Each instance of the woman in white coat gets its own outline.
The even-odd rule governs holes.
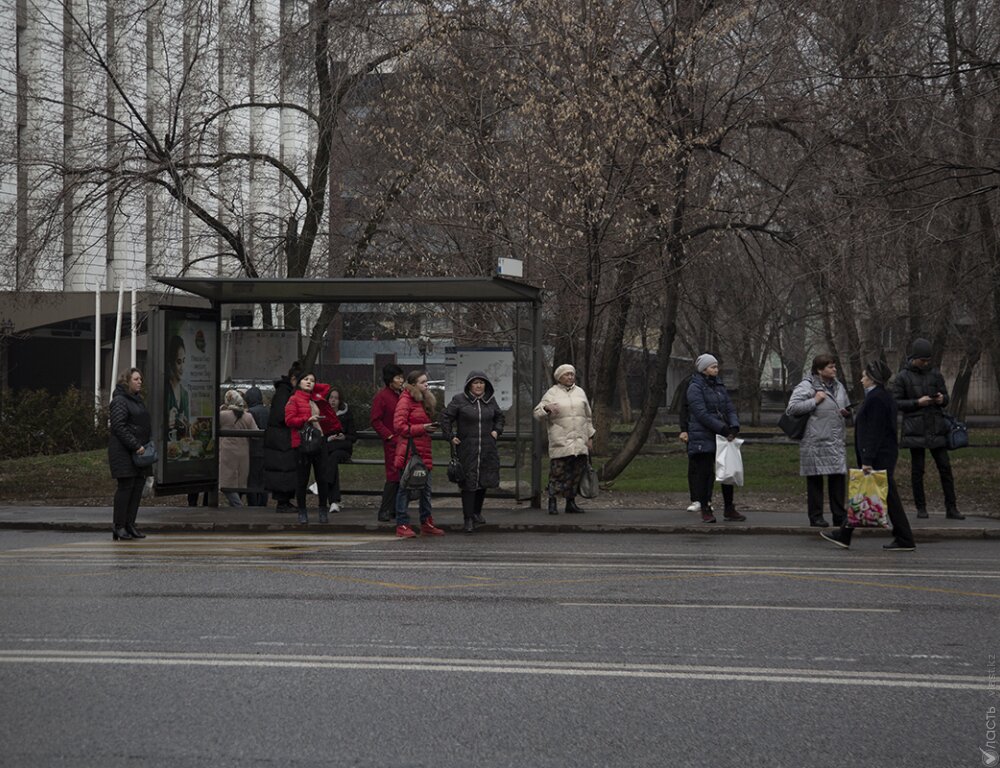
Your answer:
[[[837,378],[837,365],[834,357],[825,353],[814,357],[810,375],[797,385],[792,394],[786,412],[792,416],[808,415],[807,426],[800,444],[800,475],[807,478],[807,506],[810,525],[814,527],[828,527],[823,515],[824,477],[827,478],[828,498],[833,524],[838,527],[846,524],[846,420],[849,416],[847,390]]]
[[[554,378],[557,383],[548,390],[534,409],[533,416],[547,425],[550,466],[548,489],[548,512],[553,515],[558,514],[557,497],[562,496],[566,499],[565,512],[570,513],[581,513],[585,511],[576,505],[575,496],[588,462],[589,452],[592,448],[592,437],[596,431],[593,426],[591,408],[586,394],[575,382],[576,373],[573,365],[565,364],[555,369]]]

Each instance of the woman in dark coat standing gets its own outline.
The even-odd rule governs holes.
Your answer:
[[[137,467],[132,456],[145,454],[145,444],[151,439],[151,419],[140,393],[143,381],[141,371],[132,368],[122,374],[114,391],[110,407],[109,464],[111,476],[118,481],[113,506],[113,541],[146,538],[135,526],[138,509],[146,479],[151,473],[151,467]]]
[[[464,476],[460,484],[465,532],[471,533],[476,525],[486,524],[482,512],[486,489],[498,487],[500,478],[497,439],[502,433],[505,421],[503,413],[494,397],[494,387],[484,372],[472,371],[467,378],[463,392],[454,396],[442,415],[442,429],[444,437],[455,447]]]
[[[912,551],[915,547],[912,531],[903,507],[894,478],[894,471],[898,456],[897,425],[897,406],[895,400],[885,387],[892,374],[887,365],[878,359],[866,365],[861,381],[865,391],[865,398],[855,417],[855,446],[858,463],[866,473],[875,470],[886,470],[888,479],[887,511],[894,537],[891,542],[882,547],[887,550],[900,551]],[[845,549],[850,547],[853,529],[846,525],[835,531],[820,533],[821,537]]]
[[[301,371],[300,364],[296,361],[291,367],[287,375],[274,381],[274,392],[264,438],[264,488],[271,492],[277,503],[277,513],[287,513],[296,510],[290,502],[296,491],[297,473],[297,455],[291,444],[291,431],[285,422],[285,406],[296,389]]]
[[[712,354],[701,354],[696,361],[697,373],[693,376],[687,392],[689,419],[687,450],[694,480],[694,491],[701,508],[702,522],[715,524],[716,520],[711,504],[712,494],[715,478],[716,435],[722,436],[731,441],[738,435],[740,427],[736,410],[719,375],[719,362]],[[726,505],[723,518],[728,521],[742,521],[747,518],[738,512],[733,505]]]
[[[352,414],[347,403],[343,398],[339,387],[331,387],[327,395],[327,400],[340,423],[340,431],[328,435],[326,446],[326,480],[328,484],[328,501],[330,502],[329,513],[336,513],[340,512],[341,493],[339,467],[341,463],[350,463],[354,445],[358,438]]]

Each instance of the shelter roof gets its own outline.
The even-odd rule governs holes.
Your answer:
[[[380,302],[417,303],[541,302],[541,289],[500,277],[486,278],[453,278],[437,277],[415,278],[238,278],[156,277],[159,282],[207,299],[215,304],[238,303],[355,303]]]

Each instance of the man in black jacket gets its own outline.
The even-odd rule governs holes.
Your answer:
[[[948,426],[944,418],[943,410],[950,402],[943,375],[931,365],[932,346],[928,340],[919,338],[913,342],[907,362],[894,380],[893,393],[903,417],[900,447],[910,449],[912,490],[918,518],[928,518],[924,485],[926,449],[930,451],[939,473],[945,501],[946,518],[964,519],[957,509],[954,481],[947,446]]]

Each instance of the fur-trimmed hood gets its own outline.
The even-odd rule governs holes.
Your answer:
[[[409,392],[411,397],[414,401],[422,404],[425,411],[429,416],[433,418],[437,405],[436,397],[429,388],[425,393],[416,385],[407,384],[404,384],[404,390]]]

